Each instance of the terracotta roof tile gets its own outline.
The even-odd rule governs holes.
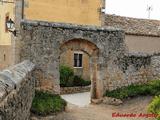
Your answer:
[[[108,15],[105,15],[105,19],[104,24],[106,26],[111,26],[116,28],[120,28],[124,30],[126,33],[127,34],[146,35],[144,36],[160,36],[160,21],[156,20],[142,19],[135,18],[125,17],[113,15],[106,14]]]

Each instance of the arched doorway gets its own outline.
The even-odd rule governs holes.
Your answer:
[[[101,90],[99,81],[98,76],[98,65],[97,61],[99,54],[99,50],[97,46],[93,43],[87,40],[81,39],[71,39],[73,40],[69,40],[61,44],[60,49],[60,55],[61,55],[65,52],[69,50],[74,52],[75,51],[80,53],[82,52],[86,55],[88,55],[89,61],[90,62],[86,62],[89,64],[89,72],[90,70],[89,74],[91,82],[91,99],[96,99],[102,97],[102,95],[100,94],[102,94]],[[76,64],[74,61],[72,65]],[[80,66],[82,64],[84,64],[80,62]],[[68,58],[71,59],[73,58]]]
[[[112,89],[116,87],[118,82],[120,87],[122,83],[116,80],[125,80],[126,78],[123,73],[121,75],[115,71],[120,71],[121,74],[121,68],[123,68],[123,63],[121,60],[128,52],[124,40],[124,31],[118,29],[95,27],[97,26],[82,26],[71,24],[43,22],[44,21],[23,21],[21,24],[21,38],[17,41],[16,54],[16,61],[17,63],[27,59],[32,61],[36,65],[34,77],[37,82],[37,87],[40,87],[40,89],[51,92],[55,94],[60,94],[60,86],[59,84],[60,80],[59,67],[60,59],[59,61],[60,56],[60,52],[62,53],[66,50],[71,49],[76,50],[80,50],[86,52],[86,54],[90,55],[90,63],[92,86],[92,98],[101,98],[107,90]]]

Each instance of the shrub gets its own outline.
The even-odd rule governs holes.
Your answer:
[[[73,69],[69,68],[71,67],[63,66],[64,65],[60,66],[60,86],[63,87],[70,87],[83,86],[87,86],[91,84],[91,81],[87,81],[82,78],[83,77],[78,76],[74,76],[74,72]]]
[[[150,85],[150,89],[153,89],[150,91],[152,95],[156,95],[156,96],[160,95],[160,80],[156,80],[154,81],[150,81],[149,84]]]
[[[35,92],[35,96],[32,103],[31,112],[37,115],[41,115],[44,116],[49,114],[54,113],[60,112],[65,110],[65,106],[67,105],[66,101],[62,99],[59,95],[54,95],[50,93],[47,92],[37,91]]]
[[[74,78],[73,85],[76,86],[87,86],[91,84],[91,81],[86,81],[79,76],[74,76]]]
[[[132,85],[125,87],[120,88],[112,91],[108,91],[106,92],[106,96],[111,97],[113,97],[119,99],[125,99],[130,97],[134,97],[140,95],[160,95],[160,80],[153,80],[155,81],[151,81],[146,84],[140,85]]]
[[[84,80],[84,84],[82,85],[87,86],[91,85],[91,81],[87,80]]]
[[[63,66],[60,66],[60,86],[64,87],[68,87],[72,86],[73,81],[74,77],[74,71],[69,67],[65,66],[61,65]]]
[[[148,111],[159,116],[160,114],[160,96],[156,96],[153,100],[149,105],[148,107]],[[158,117],[157,120],[160,120],[160,117]]]

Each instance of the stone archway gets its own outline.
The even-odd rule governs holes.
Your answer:
[[[27,59],[31,61],[36,64],[36,73],[34,77],[37,81],[37,85],[56,94],[60,94],[60,80],[59,69],[60,53],[68,49],[81,50],[91,56],[90,65],[91,63],[91,73],[92,85],[92,98],[101,98],[105,94],[106,90],[112,89],[117,86],[117,79],[124,80],[123,70],[121,75],[117,71],[121,72],[121,68],[123,68],[123,64],[119,64],[124,56],[125,52],[126,54],[126,49],[124,41],[124,35],[125,35],[124,31],[118,29],[95,27],[97,26],[82,26],[69,24],[57,23],[53,23],[38,21],[27,21],[29,20],[21,22],[21,39],[16,41],[17,45],[15,50],[17,54],[15,58],[17,63]]]
[[[73,40],[69,40],[64,42],[60,45],[60,55],[64,52],[68,50],[77,51],[82,51],[88,55],[90,60],[90,71],[91,87],[91,99],[101,98],[99,97],[103,96],[100,94],[102,93],[98,87],[98,71],[97,73],[98,66],[96,58],[97,59],[99,55],[99,48],[93,43],[87,40],[81,39],[71,39]],[[101,87],[102,89],[102,86]]]

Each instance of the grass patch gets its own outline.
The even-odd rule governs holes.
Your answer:
[[[59,95],[54,95],[50,93],[47,92],[37,91],[35,92],[35,96],[32,103],[31,112],[37,115],[45,116],[46,115],[56,113],[61,112],[65,110],[65,106],[67,105],[66,101],[62,99]]]
[[[142,95],[154,95],[152,96],[159,95],[160,93],[160,80],[153,80],[155,81],[151,81],[146,84],[140,85],[132,85],[125,87],[120,88],[112,91],[108,91],[106,92],[106,96],[115,98],[123,100],[124,99],[131,98],[129,97],[134,97]]]

